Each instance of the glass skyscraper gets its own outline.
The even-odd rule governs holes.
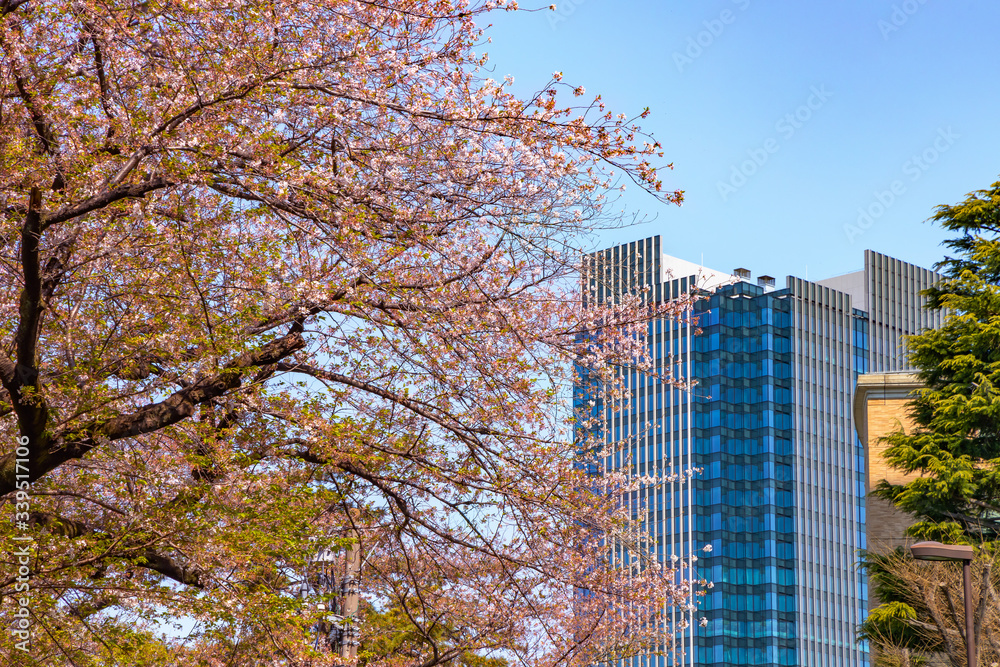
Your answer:
[[[632,395],[627,404],[595,406],[604,413],[605,470],[628,468],[635,475],[652,475],[661,481],[644,487],[629,499],[634,515],[644,521],[646,539],[660,560],[680,562],[711,583],[671,655],[636,657],[634,665],[746,665],[822,667],[861,667],[868,664],[867,653],[854,637],[867,605],[866,583],[856,566],[858,550],[864,548],[864,450],[854,431],[851,406],[857,374],[907,368],[899,336],[939,324],[939,316],[922,311],[920,292],[938,278],[933,272],[866,250],[863,270],[816,283],[789,276],[781,288],[768,275],[751,282],[749,271],[718,272],[663,254],[659,236],[591,254],[583,285],[588,299],[611,300],[626,292],[644,292],[650,301],[663,302],[696,289],[703,297],[693,305],[698,329],[667,319],[652,323],[647,330],[648,349],[656,364],[652,371],[625,370]],[[696,381],[690,392],[671,386],[661,379],[670,375]]]

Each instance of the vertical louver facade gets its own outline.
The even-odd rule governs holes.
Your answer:
[[[649,372],[623,368],[632,397],[618,406],[595,401],[590,412],[603,416],[604,453],[596,472],[626,468],[636,475],[653,475],[659,480],[625,499],[644,522],[644,541],[660,561],[681,563],[712,584],[689,619],[694,625],[680,632],[673,651],[658,656],[657,647],[630,662],[636,667],[679,665],[862,667],[868,664],[867,653],[854,636],[865,611],[868,590],[856,566],[858,550],[864,548],[864,452],[853,427],[851,406],[858,373],[906,369],[903,336],[936,325],[941,319],[922,310],[920,291],[938,279],[936,273],[866,250],[863,270],[816,283],[789,276],[781,288],[768,276],[753,284],[746,269],[721,273],[663,254],[659,236],[590,254],[584,276],[585,298],[603,301],[648,288],[648,300],[664,301],[697,289],[704,297],[694,305],[698,330],[670,320],[653,321],[647,332],[648,350],[656,366]],[[659,380],[668,373],[695,381],[690,392],[672,387]]]

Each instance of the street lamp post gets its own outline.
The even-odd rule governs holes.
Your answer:
[[[966,638],[968,667],[976,667],[977,654],[974,628],[971,576],[971,565],[974,555],[973,547],[966,545],[948,545],[933,541],[918,542],[910,547],[914,559],[936,561],[963,561],[963,569],[964,603],[966,626]]]
[[[340,557],[336,550],[325,548],[319,549],[309,562],[305,576],[299,587],[298,593],[305,599],[311,596],[331,598],[325,614],[326,618],[315,625],[315,649],[325,644],[341,657],[353,660],[357,658],[358,640],[357,618],[359,603],[359,580],[361,561],[357,530],[352,528],[347,532],[352,541],[346,550],[344,573],[338,577]]]

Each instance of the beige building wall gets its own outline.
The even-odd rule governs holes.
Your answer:
[[[883,479],[895,484],[902,484],[920,476],[914,473],[907,475],[888,466],[882,455],[887,446],[877,441],[882,437],[900,429],[908,433],[914,424],[908,413],[907,403],[911,400],[913,392],[923,386],[916,374],[911,372],[868,373],[859,377],[854,399],[853,412],[858,435],[865,447],[866,461],[866,494]],[[874,551],[890,550],[898,546],[906,548],[914,541],[904,537],[904,532],[913,522],[913,518],[884,500],[867,496],[866,501],[866,524],[868,549]],[[923,655],[927,667],[949,667],[950,663],[943,654]],[[869,611],[881,603],[870,591],[868,605]],[[877,656],[873,647],[871,657],[873,665]]]
[[[901,484],[916,478],[917,474],[906,475],[888,466],[883,457],[886,446],[879,439],[902,428],[907,433],[914,425],[908,414],[907,405],[913,392],[922,386],[916,374],[909,372],[884,373],[860,375],[856,389],[853,407],[856,427],[866,452],[866,492],[870,492],[882,479],[894,484]],[[887,501],[869,496],[866,499],[866,524],[868,548],[875,551],[909,545],[912,541],[904,537],[905,529],[913,523],[913,518],[897,509]]]

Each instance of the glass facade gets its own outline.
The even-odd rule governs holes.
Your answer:
[[[795,463],[792,395],[794,390],[793,365],[792,301],[788,290],[770,291],[743,281],[719,288],[696,306],[701,334],[694,339],[695,376],[699,383],[695,390],[695,459],[702,472],[696,479],[696,543],[712,545],[711,553],[701,558],[701,574],[716,584],[704,598],[700,614],[708,621],[696,639],[698,665],[796,665],[796,596]]]
[[[864,548],[864,451],[853,426],[852,401],[857,376],[876,364],[900,366],[898,346],[889,345],[889,335],[912,333],[935,322],[919,313],[920,292],[936,275],[868,250],[863,271],[816,283],[788,276],[784,288],[774,289],[772,279],[753,285],[746,277],[715,272],[661,253],[659,236],[594,253],[584,285],[587,298],[604,301],[648,287],[650,300],[665,301],[698,288],[705,297],[695,303],[698,334],[682,323],[664,319],[651,324],[646,337],[656,372],[625,371],[632,398],[619,406],[588,402],[593,415],[603,415],[606,470],[626,469],[662,480],[638,491],[629,500],[637,518],[644,519],[648,543],[659,559],[678,561],[712,583],[689,621],[702,620],[681,633],[673,654],[640,656],[631,665],[866,667],[867,649],[855,640],[855,631],[867,609],[867,587],[856,565],[858,550]],[[690,392],[664,385],[657,377],[667,374],[696,381]],[[883,354],[869,348],[871,331],[881,332]],[[579,386],[576,398],[593,397],[600,392]]]

